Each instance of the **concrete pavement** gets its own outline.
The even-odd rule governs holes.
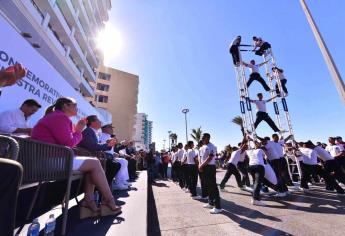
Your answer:
[[[278,198],[267,196],[262,198],[268,206],[264,207],[250,205],[251,193],[237,189],[233,175],[227,185],[224,192],[220,192],[223,213],[218,215],[211,215],[208,209],[202,208],[203,202],[191,199],[189,193],[185,193],[174,183],[170,181],[158,181],[152,188],[151,202],[154,206],[149,206],[149,212],[148,217],[154,218],[156,214],[156,219],[148,219],[148,235],[161,235],[166,236],[191,235],[244,235],[344,235],[345,227],[345,197],[339,197],[334,193],[325,192],[323,185],[317,186],[311,186],[311,192],[306,194],[299,191],[294,192],[292,195],[284,198]],[[218,184],[226,172],[222,170],[217,172]]]

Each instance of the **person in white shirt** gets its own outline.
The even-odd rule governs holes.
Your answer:
[[[36,100],[32,99],[29,99],[24,101],[20,107],[16,109],[4,111],[0,113],[0,133],[13,134],[25,134],[30,135],[32,129],[29,125],[27,120],[41,108],[41,106]]]
[[[255,104],[257,108],[256,119],[254,125],[255,129],[260,123],[260,122],[264,120],[274,131],[275,132],[281,132],[274,122],[270,117],[267,112],[266,107],[266,103],[272,101],[276,96],[271,98],[267,100],[263,100],[263,97],[262,93],[258,93],[257,96],[259,100],[253,100],[249,99],[250,101],[251,102]]]
[[[172,164],[171,177],[174,183],[178,182],[178,169],[177,152],[177,147],[172,147],[171,154],[171,166]]]
[[[245,158],[246,154],[247,147],[247,141],[248,140],[244,139],[243,140],[240,147],[241,148],[233,147],[233,151],[229,160],[227,164],[227,170],[225,174],[223,179],[220,184],[220,188],[221,190],[225,188],[225,185],[227,181],[228,181],[232,174],[235,176],[238,187],[241,188],[243,187],[243,182],[242,184],[241,176],[237,168],[238,163],[241,161],[243,162]]]
[[[194,149],[194,145],[193,141],[188,141],[187,147],[188,147],[186,160],[188,173],[187,184],[189,186],[189,190],[192,198],[197,199],[197,194],[196,190],[198,178],[197,156],[197,155]]]
[[[120,168],[115,175],[115,182],[113,185],[114,188],[119,190],[123,190],[128,189],[128,188],[131,184],[128,182],[129,178],[128,167],[128,161],[124,158],[119,158],[119,153],[115,152],[114,147],[114,145],[110,150],[106,151],[104,151],[112,156],[113,156],[113,160],[121,164]],[[113,127],[110,123],[106,125],[102,126],[102,132],[100,136],[99,142],[101,143],[105,143],[109,140],[112,139],[113,131]],[[124,149],[116,151],[120,152]]]
[[[283,69],[281,69],[277,67],[272,67],[272,70],[277,79],[280,80],[281,86],[284,92],[284,96],[288,96],[288,91],[286,87],[287,80],[283,73],[284,73]],[[276,81],[275,89],[278,96],[280,96],[280,92],[279,88],[278,81]]]
[[[185,186],[184,177],[184,173],[182,165],[182,161],[184,154],[183,144],[182,143],[178,143],[177,147],[178,149],[176,154],[177,156],[177,161],[175,161],[176,165],[177,165],[177,169],[179,184],[179,185],[182,190]]]
[[[308,148],[306,144],[304,142],[303,147],[299,147],[299,149],[302,159],[302,166],[301,164],[302,173],[300,186],[303,191],[307,191],[309,189],[308,182],[312,175],[317,173],[317,153],[314,149]]]
[[[212,208],[210,211],[211,214],[217,214],[222,211],[220,203],[220,198],[216,180],[216,172],[215,159],[216,149],[213,144],[209,142],[210,138],[210,134],[204,133],[202,137],[203,145],[200,149],[200,154],[199,172],[203,172],[203,176],[206,188],[209,195],[209,203],[203,206],[206,208]]]
[[[232,56],[233,62],[233,63],[235,66],[239,66],[240,62],[239,48],[241,41],[241,36],[237,36],[232,42],[230,45],[230,47],[229,51]]]
[[[271,48],[271,45],[267,42],[266,42],[260,37],[253,36],[254,47],[253,51],[254,51],[256,55],[261,56],[264,54],[267,49]],[[257,51],[256,49],[259,47],[259,48]]]
[[[314,150],[321,161],[324,168],[322,172],[325,182],[326,186],[326,190],[330,191],[334,191],[334,188],[337,192],[337,193],[342,195],[345,193],[344,191],[335,180],[336,179],[341,182],[345,183],[345,175],[340,168],[337,162],[326,150],[319,146],[315,146],[310,140],[306,142],[306,146]],[[334,172],[334,176],[330,173]]]
[[[265,174],[264,161],[264,152],[261,148],[261,146],[258,142],[254,142],[255,144],[255,149],[253,149],[247,150],[247,154],[249,158],[249,165],[248,170],[251,174],[253,177],[254,185],[253,183],[252,204],[254,205],[265,206],[266,204],[261,201],[260,191],[263,183]]]
[[[181,160],[181,168],[182,174],[183,188],[185,192],[189,192],[189,180],[188,182],[189,176],[187,160],[187,157],[188,145],[185,145],[184,147],[184,151],[183,156]]]
[[[264,63],[256,64],[255,60],[251,60],[250,63],[247,63],[243,62],[243,65],[249,68],[249,69],[251,73],[247,82],[247,88],[249,88],[249,87],[254,80],[258,81],[264,88],[266,91],[270,91],[271,90],[270,88],[265,81],[261,76],[259,72],[259,67],[263,66],[264,64],[268,63],[268,61],[262,62]]]

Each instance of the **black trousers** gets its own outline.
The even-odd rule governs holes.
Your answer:
[[[260,165],[249,165],[248,170],[251,174],[252,175],[254,180],[253,199],[255,200],[259,200],[261,199],[260,195],[260,191],[262,186],[263,181],[264,183],[264,179],[265,171],[264,166]]]
[[[262,46],[254,53],[257,55],[262,56],[265,51],[270,48],[271,48],[271,46],[268,42],[264,42]]]
[[[203,169],[205,179],[205,183],[207,190],[208,188],[209,196],[209,204],[213,206],[218,209],[222,208],[221,207],[220,202],[220,198],[219,191],[217,186],[216,177],[216,166],[214,165],[206,165]]]
[[[301,168],[302,172],[301,183],[300,185],[302,188],[309,189],[308,183],[308,179],[310,179],[312,175],[316,173],[317,171],[317,165],[310,165],[302,163]]]
[[[230,163],[228,163],[227,166],[227,170],[225,174],[223,179],[220,184],[220,188],[224,189],[225,185],[231,176],[232,175],[234,175],[235,176],[238,187],[242,187],[243,185],[242,186],[241,176],[237,168],[234,164]]]
[[[185,186],[185,166],[184,164],[180,164],[178,175],[179,186],[182,188],[186,187]]]
[[[233,44],[230,48],[230,52],[232,56],[233,62],[234,65],[238,65],[240,61],[239,53],[239,49],[238,46],[234,45]]]
[[[179,178],[179,173],[180,163],[177,161],[175,161],[172,165],[172,178],[174,182],[177,182]]]
[[[164,163],[164,161],[161,165],[161,175],[163,179],[164,179],[168,178],[167,171],[168,167],[168,163]]]
[[[279,184],[282,188],[282,192],[284,192],[288,191],[285,174],[286,176],[286,171],[288,175],[288,172],[287,165],[284,165],[283,160],[286,164],[286,161],[282,158],[278,159],[277,159],[269,161],[270,165],[271,165],[276,175],[278,182],[278,186]],[[292,182],[291,179],[290,181]]]
[[[285,94],[289,93],[288,92],[287,88],[286,87],[287,80],[286,79],[282,79],[280,80],[282,88]],[[280,94],[278,83],[276,83],[275,87],[277,95],[281,95]]]
[[[105,172],[108,184],[111,186],[113,180],[116,174],[117,174],[121,167],[121,164],[112,160],[108,159],[107,158],[106,165],[106,170]]]
[[[197,194],[196,190],[198,178],[198,169],[197,165],[193,164],[188,164],[187,167],[188,172],[188,176],[187,183],[188,181],[189,190],[192,196],[196,196]]]
[[[338,177],[339,178],[342,180],[344,180],[344,173],[342,173],[338,164],[336,160],[329,160],[325,162],[324,163],[324,177],[326,184],[326,188],[331,189],[329,190],[337,189],[335,190],[339,193],[344,193],[344,191],[339,185],[336,180],[336,177],[339,181]],[[334,172],[334,176],[330,173]]]
[[[205,177],[205,173],[203,172],[199,172],[199,175],[201,187],[201,196],[204,198],[209,196],[209,192],[206,184]]]
[[[246,160],[242,162],[238,162],[237,168],[240,172],[242,176],[242,181],[241,179],[242,185],[242,186],[245,185],[249,187],[250,185],[250,181],[248,173],[248,163]]]
[[[136,169],[137,161],[133,158],[129,158],[127,159],[128,163],[128,170],[129,178],[131,179],[135,179],[136,177]]]
[[[15,225],[15,219],[18,193],[22,178],[23,170],[22,165],[16,161],[11,160],[2,158],[0,158],[0,219],[0,234],[6,236],[13,236],[13,233]]]
[[[279,129],[274,122],[269,116],[267,112],[263,112],[259,111],[256,114],[256,119],[254,125],[255,129],[263,120],[276,132],[277,132],[281,131]]]
[[[189,185],[188,177],[189,179],[188,165],[186,164],[182,164],[181,167],[182,174],[181,172],[182,185],[180,182],[180,187],[183,188],[189,188],[189,187],[188,183]]]
[[[261,76],[259,73],[255,72],[250,74],[249,79],[247,82],[247,86],[249,89],[249,87],[254,80],[258,81],[264,88],[266,91],[270,91],[270,88],[265,81]]]

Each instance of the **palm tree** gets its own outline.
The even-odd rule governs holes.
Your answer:
[[[191,137],[198,143],[199,143],[202,137],[203,131],[202,133],[201,127],[200,127],[196,129],[192,129]]]
[[[177,134],[176,133],[172,133],[170,134],[170,138],[172,141],[172,146],[176,145],[177,141]]]
[[[241,129],[241,131],[244,137],[245,134],[244,133],[243,120],[241,116],[235,116],[232,120],[233,123],[239,125]]]

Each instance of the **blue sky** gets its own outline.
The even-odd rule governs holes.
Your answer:
[[[272,44],[278,65],[284,69],[288,82],[289,97],[287,99],[296,139],[303,140],[308,139],[326,141],[328,136],[337,135],[345,136],[345,110],[324,61],[298,0],[267,0],[263,1],[245,0],[240,1],[230,0],[191,0],[187,1],[177,0],[131,0],[113,0],[110,21],[121,33],[123,40],[123,50],[109,61],[107,65],[121,70],[140,75],[138,111],[147,113],[153,122],[153,138],[159,148],[168,137],[168,130],[176,132],[180,141],[185,141],[184,117],[180,110],[185,107],[189,107],[188,120],[189,129],[201,126],[203,131],[211,133],[211,141],[221,149],[227,144],[235,144],[241,140],[240,128],[230,122],[233,117],[240,114],[234,71],[228,49],[229,44],[235,36],[241,35],[244,42],[250,43],[253,35],[261,36]],[[317,1],[306,0],[342,76],[345,76],[345,17],[344,13],[345,1],[341,0]],[[261,123],[257,130],[260,137],[273,134],[266,124]],[[249,89],[252,95],[263,90],[255,81]],[[244,60],[255,59],[260,62],[261,58],[252,54],[246,54]],[[273,118],[272,105],[268,105]]]

